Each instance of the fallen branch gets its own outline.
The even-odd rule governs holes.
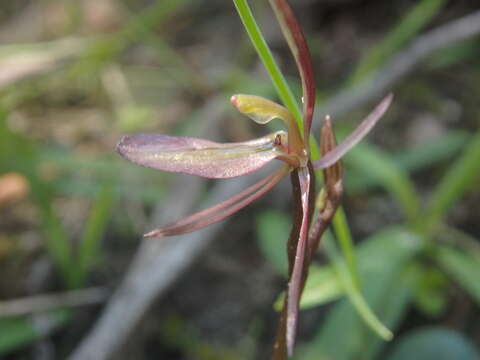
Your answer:
[[[392,86],[397,82],[403,78],[417,66],[422,61],[434,52],[470,38],[480,34],[480,10],[473,13],[436,28],[416,38],[410,46],[400,52],[395,56],[383,67],[366,80],[354,87],[340,92],[325,102],[325,105],[319,107],[317,111],[317,118],[314,122],[315,126],[315,131],[319,131],[324,116],[329,113],[336,118],[351,111],[359,106],[379,97],[390,91]]]
[[[222,222],[201,231],[191,233],[177,238],[149,239],[144,239],[125,278],[112,298],[98,321],[69,359],[82,360],[91,359],[100,360],[112,358],[129,336],[154,301],[172,285],[192,263],[210,244],[226,222]],[[170,191],[171,195],[155,213],[149,230],[159,225],[181,217],[190,211],[196,202],[204,181],[194,177],[181,176]],[[225,105],[225,99],[219,99],[215,98],[208,103],[201,118],[210,119],[208,126],[201,133],[207,133],[211,136],[219,120],[223,118]],[[240,189],[248,186],[247,181],[252,179],[241,178],[236,181],[225,182],[214,187],[210,193],[210,199],[213,203],[226,198]]]
[[[104,302],[107,299],[109,292],[106,288],[100,287],[96,287],[53,294],[43,295],[39,295],[0,302],[0,318],[42,313],[52,310],[64,307],[76,307],[89,305],[93,305]]]

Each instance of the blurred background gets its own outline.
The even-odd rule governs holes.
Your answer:
[[[19,0],[0,3],[0,275],[0,358],[5,359],[221,359],[268,359],[278,315],[273,306],[284,288],[286,271],[285,248],[291,223],[289,181],[285,181],[270,194],[220,224],[189,235],[159,240],[141,241],[142,233],[242,190],[257,179],[255,175],[234,180],[210,181],[158,172],[128,163],[114,153],[115,143],[126,133],[153,132],[202,137],[217,141],[243,141],[267,132],[230,108],[229,97],[238,92],[277,98],[274,88],[247,37],[231,0],[43,0]],[[363,322],[346,297],[341,279],[342,259],[320,251],[305,292],[296,359],[319,360],[479,359],[480,340],[480,69],[480,3],[476,0],[341,0],[291,0],[311,47],[319,91],[315,123],[317,134],[323,115],[331,113],[340,138],[356,125],[383,95],[391,91],[396,95],[393,105],[371,134],[345,158],[346,190],[344,206],[356,247],[357,263],[364,296],[376,315],[397,335],[390,343],[379,339]],[[297,71],[266,0],[252,2],[253,12],[293,90],[300,93]]]

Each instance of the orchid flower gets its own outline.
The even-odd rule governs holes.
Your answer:
[[[285,359],[292,355],[297,329],[300,297],[307,277],[309,265],[319,245],[320,238],[332,220],[336,210],[340,203],[343,190],[342,167],[339,160],[370,131],[387,109],[392,99],[391,95],[387,96],[360,124],[344,141],[336,145],[330,117],[326,117],[321,132],[321,160],[311,161],[308,144],[315,103],[315,80],[309,50],[302,31],[287,0],[269,0],[272,6],[297,64],[302,82],[303,94],[303,133],[301,133],[294,116],[287,108],[270,100],[252,95],[239,94],[231,97],[231,103],[240,112],[259,124],[266,124],[275,119],[283,121],[286,131],[278,131],[250,141],[230,143],[221,143],[190,137],[180,137],[157,134],[136,134],[123,137],[118,144],[116,150],[125,159],[134,163],[163,171],[181,173],[215,179],[232,178],[249,174],[275,160],[284,165],[262,180],[226,200],[192,215],[147,233],[144,237],[160,237],[177,235],[194,231],[220,221],[240,210],[272,189],[281,179],[290,174],[293,189],[294,205],[293,227],[287,245],[289,262],[288,285],[273,352],[273,360]],[[323,170],[324,186],[317,197],[315,190],[314,170]]]

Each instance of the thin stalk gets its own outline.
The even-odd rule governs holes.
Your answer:
[[[270,50],[255,20],[248,4],[247,0],[233,0],[240,18],[258,54],[269,74],[276,90],[281,100],[294,116],[301,134],[303,132],[303,124],[302,113],[293,93],[290,88]]]
[[[341,207],[339,207],[333,219],[333,224],[335,231],[336,237],[338,240],[340,247],[345,258],[346,264],[351,277],[354,286],[358,291],[360,288],[360,283],[358,275],[357,266],[355,255],[355,251],[353,242],[351,234],[346,217],[344,209]]]
[[[339,207],[333,221],[333,226],[337,235],[342,251],[346,261],[345,270],[343,273],[343,284],[351,301],[359,314],[370,327],[382,338],[387,339],[392,337],[391,332],[378,320],[361,294],[358,273],[355,258],[354,246],[347,221],[342,207]],[[246,0],[233,0],[238,13],[255,48],[270,76],[276,90],[280,98],[286,107],[292,112],[298,125],[300,132],[303,133],[304,125],[300,108],[289,86],[281,72],[255,20]],[[318,160],[320,152],[318,144],[311,134],[308,143],[310,146],[311,155],[313,160]]]
[[[275,88],[280,98],[284,104],[293,114],[298,125],[301,133],[303,133],[303,124],[301,111],[299,105],[278,66],[257,24],[249,6],[247,0],[233,0],[234,4],[251,41],[269,74]],[[355,264],[353,250],[343,255],[350,258],[348,267],[353,282],[358,284],[358,274]],[[333,221],[333,225],[336,233],[343,234],[350,234],[350,230],[348,224],[344,218],[344,221]],[[317,142],[311,134],[309,141],[312,159],[315,160],[319,158],[319,147]],[[351,236],[344,236],[341,241],[343,241],[342,250],[347,249],[353,249],[353,244]],[[342,207],[339,207],[339,211],[343,211]],[[318,174],[321,178],[321,170]]]

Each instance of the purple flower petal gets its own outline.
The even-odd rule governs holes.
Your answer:
[[[182,173],[208,178],[230,178],[245,175],[258,169],[277,157],[285,155],[282,149],[287,137],[286,132],[280,131],[269,135],[249,141],[234,143],[218,143],[206,140],[188,137],[178,137],[159,134],[137,134],[123,137],[116,147],[117,152],[126,159],[137,164],[164,171]]]

